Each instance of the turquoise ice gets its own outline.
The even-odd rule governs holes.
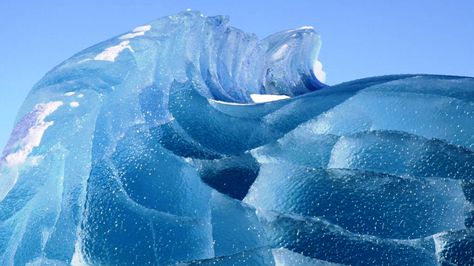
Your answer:
[[[274,34],[262,40],[230,26],[227,17],[206,17],[198,12],[188,11],[151,22],[80,52],[51,70],[33,88],[19,111],[15,127],[0,162],[0,265],[432,265],[443,264],[468,265],[474,263],[474,78],[425,75],[396,75],[361,79],[332,86],[324,85],[325,74],[318,58],[320,38],[313,28],[307,26]]]

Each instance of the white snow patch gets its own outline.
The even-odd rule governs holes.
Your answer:
[[[141,25],[143,26],[139,26],[134,29],[133,32],[145,32],[150,30],[151,29],[151,25]]]
[[[83,98],[84,96],[84,94],[80,94],[76,96],[79,98]]]
[[[289,96],[285,95],[281,95],[263,94],[250,94],[250,96],[253,102],[258,103],[270,102],[280,100],[291,98]]]
[[[69,105],[71,106],[69,107],[75,108],[79,106],[80,104],[76,101],[71,102]]]
[[[75,95],[75,92],[67,92],[63,94],[66,96],[71,96]]]
[[[46,122],[45,119],[51,114],[59,108],[64,103],[61,101],[54,101],[47,103],[39,104],[35,106],[35,111],[38,112],[35,124],[29,128],[27,135],[20,141],[20,146],[19,150],[6,156],[5,159],[6,164],[10,167],[14,167],[23,164],[26,160],[34,148],[40,145],[43,136],[47,128],[55,123],[51,121]]]
[[[95,56],[94,60],[109,61],[114,62],[117,57],[120,53],[121,52],[126,49],[131,50],[129,51],[134,52],[132,48],[129,44],[130,42],[126,40],[115,46],[109,47],[99,54]]]
[[[313,72],[318,80],[321,82],[325,82],[326,78],[326,74],[323,70],[323,66],[321,62],[318,60],[314,63],[313,68]]]
[[[218,102],[218,104],[233,105],[238,106],[243,106],[251,104],[253,105],[255,103],[240,103],[228,102],[217,100],[212,99],[208,99],[208,101],[211,105],[215,106]]]
[[[130,39],[140,36],[142,36],[146,33],[144,32],[131,32],[133,33],[128,33],[123,35],[118,38],[122,40]]]
[[[145,33],[151,29],[151,25],[144,25],[137,27],[130,33],[125,34],[119,37],[119,39],[123,40],[130,39],[134,38],[138,36],[143,36]]]

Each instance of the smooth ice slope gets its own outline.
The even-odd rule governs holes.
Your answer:
[[[325,75],[318,59],[320,39],[311,26],[280,32],[261,40],[230,26],[226,17],[206,17],[197,12],[185,12],[154,21],[80,52],[50,71],[31,91],[19,112],[14,131],[0,161],[0,265],[435,265],[439,264],[474,265],[474,78],[420,75],[397,75],[363,79],[332,86],[323,85]]]

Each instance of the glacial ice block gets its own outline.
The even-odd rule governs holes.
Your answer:
[[[0,160],[0,265],[403,265],[472,264],[474,256],[474,79],[467,77],[424,75],[395,75],[367,78],[330,86],[324,84],[325,73],[318,58],[320,37],[311,26],[283,31],[262,39],[230,26],[228,17],[207,17],[197,12],[189,11],[156,20],[79,52],[50,71],[34,86],[19,111],[11,137]]]

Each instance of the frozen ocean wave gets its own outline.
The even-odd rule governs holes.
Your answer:
[[[157,20],[80,52],[50,71],[31,91],[19,112],[15,127],[0,162],[0,265],[439,265],[474,265],[474,78],[425,75],[395,75],[362,79],[331,86],[324,85],[325,74],[318,58],[320,37],[311,26],[280,32],[261,40],[230,26],[226,16],[209,17],[190,11]]]

